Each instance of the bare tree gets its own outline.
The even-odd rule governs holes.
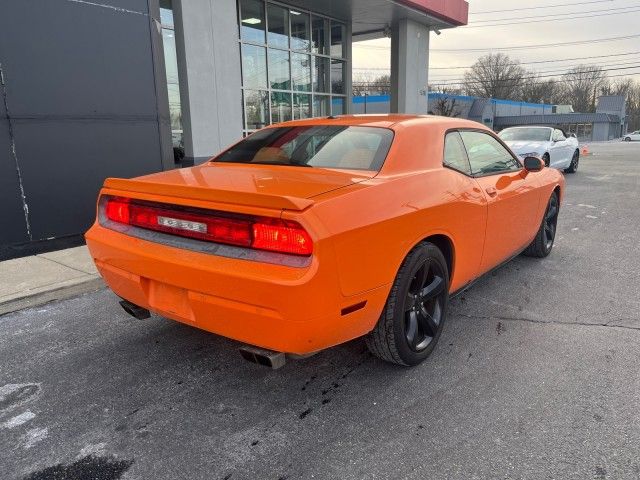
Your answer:
[[[550,104],[555,103],[558,91],[558,86],[556,80],[552,79],[541,80],[533,71],[526,74],[521,87],[520,95],[520,99],[527,102],[536,103],[545,103]]]
[[[631,80],[628,84],[628,88],[626,92],[626,98],[627,102],[626,109],[629,132],[630,131],[640,130],[640,81],[635,81]]]
[[[608,81],[606,74],[601,67],[594,65],[578,65],[570,70],[560,78],[562,92],[559,98],[565,103],[569,103],[573,105],[575,111],[580,112],[591,112],[595,111],[595,101],[602,89],[607,87]]]
[[[505,54],[498,53],[496,54],[489,54],[479,58],[476,62],[464,75],[464,83],[466,92],[470,95],[481,97],[485,97],[507,99],[518,99],[525,74],[524,68],[520,66],[519,62],[513,60]]]
[[[454,96],[457,92],[448,91],[446,88],[441,88],[438,97],[436,98],[431,112],[436,115],[451,117],[458,117],[461,115],[461,111]]]
[[[352,86],[353,96],[363,96],[365,93],[378,95],[390,94],[391,80],[389,74],[380,75],[375,77],[370,74],[362,74],[353,79]]]

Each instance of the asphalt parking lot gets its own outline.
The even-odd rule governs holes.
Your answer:
[[[0,317],[0,478],[5,479],[33,478],[164,479],[432,478],[633,479],[640,478],[640,248],[640,144],[592,144],[593,155],[582,159],[577,174],[567,176],[567,195],[560,214],[557,243],[549,258],[541,260],[519,257],[488,276],[453,301],[442,338],[431,359],[414,369],[389,366],[368,354],[362,341],[354,341],[273,371],[241,361],[234,342],[157,317],[147,321],[133,321],[119,307],[113,294],[104,291]]]

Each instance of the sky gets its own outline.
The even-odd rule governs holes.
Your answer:
[[[542,75],[554,75],[580,63],[599,64],[606,69],[612,69],[606,73],[614,80],[620,75],[630,76],[640,81],[640,0],[524,0],[516,2],[511,0],[469,0],[469,26],[443,30],[440,35],[431,32],[430,41],[429,83],[452,83],[460,80],[465,70],[450,68],[468,66],[490,51],[469,51],[469,49],[507,47],[511,49],[502,52],[523,63],[524,68],[537,71]],[[353,75],[355,82],[362,75],[372,78],[388,72],[390,61],[389,51],[390,38],[353,43]],[[597,43],[592,42],[575,45],[563,45],[563,43],[604,38],[618,37],[638,34],[635,38]],[[512,50],[513,47],[541,44],[560,44],[549,48],[531,48]],[[548,60],[562,60],[557,62],[529,64],[523,62],[539,62]],[[603,56],[599,58],[576,60],[577,57]],[[494,23],[512,23],[507,25],[480,26]],[[458,49],[454,52],[438,51],[446,49]],[[589,18],[570,18],[582,15]],[[533,22],[519,25],[515,22]],[[521,10],[528,7],[537,7],[532,9]]]

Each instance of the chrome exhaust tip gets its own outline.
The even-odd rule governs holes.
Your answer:
[[[119,303],[124,310],[130,315],[139,320],[142,320],[150,318],[150,312],[146,309],[125,300],[121,300]]]
[[[278,369],[284,366],[286,362],[286,358],[285,354],[281,352],[277,352],[248,345],[242,345],[239,350],[242,357],[247,361],[271,368],[272,369]]]

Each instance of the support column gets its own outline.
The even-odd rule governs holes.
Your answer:
[[[392,113],[409,113],[426,114],[428,110],[428,100],[427,96],[428,80],[429,29],[425,26],[408,19],[399,20],[392,28],[391,47],[391,96],[390,109]]]
[[[352,75],[353,70],[352,65],[352,47],[353,43],[352,34],[352,24],[349,20],[347,24],[345,34],[346,37],[345,42],[345,49],[344,56],[346,59],[346,69],[344,83],[344,93],[346,94],[345,103],[345,114],[351,114],[352,112],[353,95],[352,86]]]
[[[242,108],[240,56],[238,38],[236,0],[178,0],[174,7],[176,42],[185,150],[185,160],[201,163],[242,137]]]

